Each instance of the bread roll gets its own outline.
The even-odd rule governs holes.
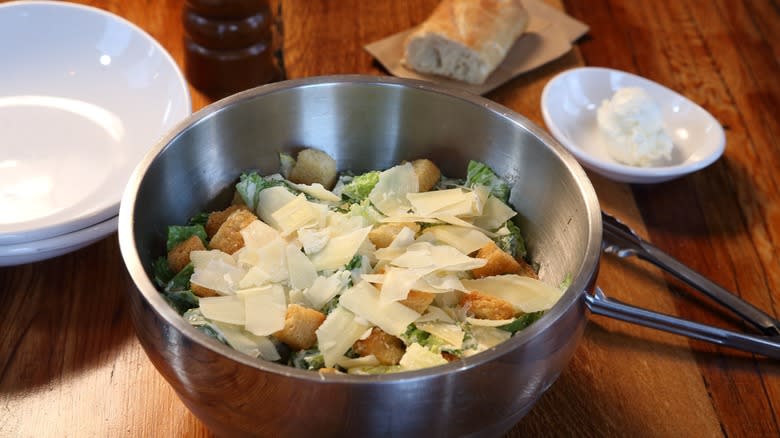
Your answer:
[[[443,0],[424,23],[409,35],[405,44],[405,51],[402,62],[406,67],[421,73],[430,73],[447,77],[473,84],[482,84],[502,61],[516,40],[526,29],[529,17],[521,0]]]

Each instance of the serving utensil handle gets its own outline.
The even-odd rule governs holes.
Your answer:
[[[611,215],[602,212],[604,251],[622,257],[634,255],[657,266],[671,274],[733,312],[756,327],[768,336],[780,336],[780,322],[743,299],[700,274],[640,237],[630,228]]]
[[[600,288],[596,287],[593,295],[584,294],[587,307],[593,313],[668,332],[715,344],[765,356],[774,359],[780,360],[780,339],[763,336],[740,333],[683,319],[623,303],[617,300],[607,297]]]

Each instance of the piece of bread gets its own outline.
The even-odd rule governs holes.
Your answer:
[[[249,211],[248,207],[245,205],[240,205],[234,204],[223,210],[213,212],[209,214],[205,228],[208,237],[211,238],[215,235],[221,226],[234,211],[241,209]]]
[[[228,254],[232,254],[244,247],[244,241],[240,231],[258,218],[253,213],[246,209],[236,209],[227,217],[209,242],[209,248],[220,250]]]
[[[425,159],[417,159],[412,162],[413,168],[418,178],[418,186],[419,192],[426,192],[431,190],[439,181],[441,177],[440,169],[431,160]]]
[[[298,153],[295,165],[291,169],[289,177],[290,181],[300,184],[310,184],[319,183],[329,190],[333,188],[338,177],[336,161],[326,153],[322,151],[314,149],[305,149]]]
[[[284,328],[274,334],[275,337],[286,344],[294,350],[310,349],[316,342],[316,331],[325,320],[326,316],[318,311],[295,304],[290,304],[287,309],[285,320]]]
[[[204,250],[206,249],[200,237],[193,235],[188,239],[178,244],[168,253],[167,258],[169,268],[175,273],[179,272],[190,263],[190,252],[196,250]]]
[[[367,356],[373,354],[382,365],[397,365],[405,352],[405,347],[403,343],[400,339],[385,332],[380,329],[375,327],[366,339],[356,341],[353,347],[353,351],[361,356]]]
[[[428,292],[419,291],[415,290],[410,290],[408,294],[406,299],[398,301],[402,304],[410,308],[418,313],[423,314],[428,307],[433,301],[435,297],[435,294]]]
[[[458,303],[465,310],[467,315],[470,315],[480,319],[499,320],[503,320],[513,318],[516,312],[512,304],[502,299],[475,291],[463,295]]]
[[[517,260],[511,255],[505,252],[491,241],[478,250],[475,257],[487,260],[486,265],[472,270],[472,273],[475,278],[480,278],[490,276],[506,274],[521,274],[524,272],[523,268]]]
[[[407,37],[402,60],[403,65],[418,72],[435,74],[474,84],[482,84],[503,60],[514,43],[527,27],[529,16],[521,0],[442,0],[427,20]]]

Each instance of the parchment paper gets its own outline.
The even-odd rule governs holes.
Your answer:
[[[401,63],[406,36],[414,29],[406,30],[369,44],[363,47],[393,75],[400,77],[426,80],[449,86],[466,90],[476,94],[485,94],[517,76],[541,66],[567,53],[572,47],[572,43],[588,32],[588,26],[539,0],[525,0],[524,3],[530,15],[528,28],[512,47],[504,60],[488,78],[484,84],[475,85],[453,80],[438,76],[419,73],[405,68]]]

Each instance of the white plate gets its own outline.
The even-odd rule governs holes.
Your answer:
[[[107,220],[80,230],[45,239],[8,245],[0,245],[0,266],[8,266],[34,262],[51,258],[74,251],[95,242],[116,231],[118,217],[115,216]]]
[[[116,215],[121,195],[132,170],[151,146],[172,126],[191,113],[191,102],[186,81],[176,63],[159,43],[132,23],[100,9],[63,2],[27,1],[0,4],[0,212],[0,245],[43,239],[80,229]]]
[[[581,67],[562,72],[547,83],[543,91],[541,102],[543,118],[552,135],[568,149],[583,166],[614,180],[632,183],[655,183],[670,180],[701,169],[709,165],[721,156],[725,147],[725,136],[722,127],[714,117],[698,105],[681,95],[657,83],[629,73],[611,69],[592,67]],[[666,131],[673,140],[674,148],[670,162],[661,166],[649,167],[637,167],[621,164],[611,158],[603,144],[596,120],[596,112],[602,101],[610,99],[618,89],[625,87],[641,87],[654,99],[661,109]]]

